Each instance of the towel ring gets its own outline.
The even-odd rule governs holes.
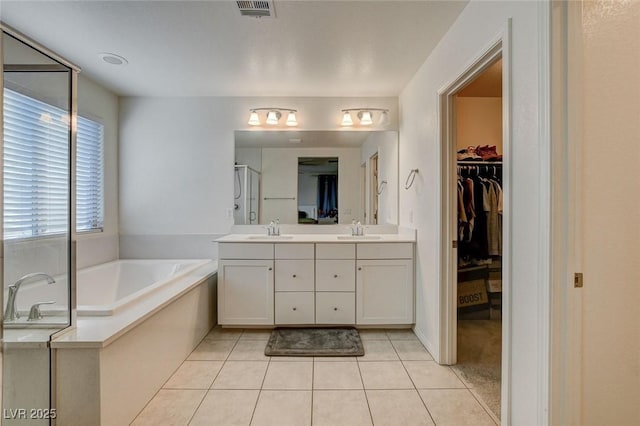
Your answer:
[[[386,180],[382,180],[377,189],[377,193],[378,195],[382,194],[382,193],[384,189],[384,185],[388,183],[387,182]]]
[[[407,190],[413,185],[415,178],[415,177],[419,171],[417,168],[411,170],[405,182],[405,189]]]

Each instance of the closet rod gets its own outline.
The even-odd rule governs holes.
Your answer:
[[[492,162],[484,161],[458,161],[456,166],[471,165],[484,165],[488,166],[497,165],[501,166],[503,162],[499,161]]]

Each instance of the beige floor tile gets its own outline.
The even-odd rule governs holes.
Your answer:
[[[311,409],[312,391],[267,391],[263,390],[260,394],[251,424],[253,426],[303,426],[311,424]]]
[[[259,394],[259,390],[211,390],[207,394],[195,414],[188,426],[211,426],[215,425],[226,426],[244,426],[249,425],[257,400]]]
[[[357,361],[357,357],[314,357],[314,362],[355,362]]]
[[[162,388],[169,389],[209,389],[224,362],[222,361],[185,361],[165,384]]]
[[[204,339],[211,340],[230,340],[234,341],[238,340],[240,336],[244,330],[242,329],[226,328],[222,328],[218,326],[212,329],[207,335]]]
[[[334,390],[345,389],[363,389],[363,386],[359,371],[358,364],[353,362],[323,362],[314,364],[313,389],[330,389]]]
[[[384,361],[380,362],[364,362],[358,363],[362,377],[363,382],[365,389],[413,389],[414,387],[401,362],[399,361]]]
[[[222,368],[211,387],[213,389],[260,389],[262,385],[269,362],[263,361],[227,361]]]
[[[313,362],[294,362],[270,362],[263,385],[263,389],[276,390],[311,390],[312,386]]]
[[[400,360],[394,348],[389,340],[365,340],[363,343],[365,355],[361,357],[358,357],[358,361],[389,361]]]
[[[260,340],[267,341],[271,334],[272,330],[268,329],[245,329],[240,338],[240,340]]]
[[[362,341],[369,340],[389,340],[385,330],[379,329],[362,329],[358,331],[360,335]]]
[[[421,389],[446,388],[466,388],[462,382],[448,366],[442,366],[433,361],[403,361],[404,365],[416,388]]]
[[[401,360],[416,360],[429,361],[433,360],[432,356],[429,353],[424,347],[420,341],[406,340],[393,340],[392,343],[397,353]]]
[[[305,357],[283,356],[271,356],[270,359],[271,362],[309,362],[313,361],[313,357]]]
[[[386,332],[389,339],[393,341],[396,340],[418,340],[414,333],[411,329],[387,329]]]
[[[187,425],[205,395],[207,391],[203,390],[174,390],[162,389],[156,395],[147,405],[134,421],[132,426],[155,426],[159,425],[168,426],[182,426]]]
[[[420,395],[425,403],[429,411],[438,425],[465,426],[494,426],[495,424],[486,412],[473,396],[467,389],[431,389],[427,390],[419,390]]]
[[[260,340],[240,340],[236,344],[228,359],[231,360],[268,360],[270,357],[265,356],[264,353],[266,341]]]
[[[335,391],[324,390],[313,392],[313,426],[361,426],[372,425],[370,413],[364,391],[360,390],[343,390]]]
[[[226,340],[224,341],[217,341],[205,339],[195,349],[188,358],[188,360],[220,360],[224,361],[226,359],[236,343],[235,341]]]
[[[366,393],[374,424],[378,426],[391,425],[389,426],[404,425],[435,425],[416,390],[367,390]]]

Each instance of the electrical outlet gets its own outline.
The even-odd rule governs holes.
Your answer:
[[[233,209],[231,208],[227,208],[225,211],[227,220],[228,219],[233,218]]]

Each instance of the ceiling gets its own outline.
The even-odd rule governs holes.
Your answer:
[[[82,68],[84,73],[122,96],[397,96],[427,57],[467,3],[463,1],[325,1],[316,0],[275,1],[276,18],[259,18],[241,17],[235,1],[18,1],[2,0],[1,21],[29,36]],[[107,65],[98,56],[102,51],[124,56],[130,64],[124,66]]]
[[[291,147],[296,148],[327,147],[356,148],[360,147],[371,133],[370,131],[342,131],[235,131],[235,147],[250,147],[273,148]],[[293,143],[298,140],[301,142]],[[294,142],[290,142],[293,138]]]
[[[460,91],[456,96],[463,97],[502,97],[502,59],[499,59],[475,79]]]

